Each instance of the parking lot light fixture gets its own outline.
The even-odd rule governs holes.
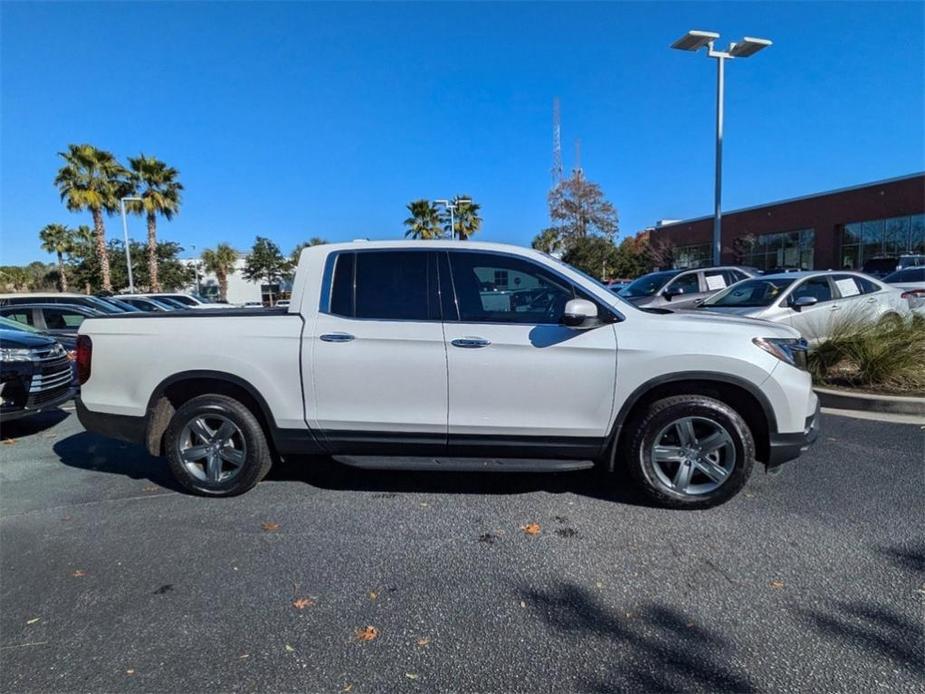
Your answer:
[[[716,130],[714,209],[714,218],[712,260],[714,266],[721,265],[721,204],[722,182],[722,146],[724,119],[724,68],[726,60],[749,57],[771,45],[771,40],[746,36],[740,42],[731,42],[725,51],[716,49],[715,42],[719,37],[719,33],[697,30],[691,30],[671,44],[672,48],[689,52],[696,52],[703,48],[707,48],[707,56],[717,61]]]
[[[438,199],[434,201],[434,204],[441,205],[450,212],[450,239],[456,239],[455,226],[455,210],[464,205],[471,204],[472,200],[465,198],[460,198],[453,201],[445,199]]]
[[[125,205],[126,201],[142,201],[142,197],[132,196],[120,197],[120,206],[122,219],[126,259],[130,294],[134,294],[134,288],[132,267],[127,226],[126,206]]]

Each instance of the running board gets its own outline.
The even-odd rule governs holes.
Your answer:
[[[548,459],[508,458],[427,457],[334,455],[334,459],[341,463],[358,468],[373,469],[409,470],[432,471],[490,471],[513,472],[551,472],[581,470],[592,468],[595,462],[589,460],[570,460]]]

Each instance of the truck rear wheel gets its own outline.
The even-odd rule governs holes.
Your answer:
[[[746,483],[753,469],[755,454],[755,443],[749,427],[740,415],[725,403],[706,396],[692,394],[669,397],[654,402],[634,425],[635,429],[629,448],[629,472],[644,494],[661,507],[692,509],[707,508],[723,503],[738,493]]]
[[[174,414],[164,435],[164,444],[171,471],[179,483],[189,491],[206,496],[231,496],[247,492],[263,479],[271,467],[272,457],[263,429],[254,414],[239,401],[225,395],[202,395],[194,398],[183,404]]]

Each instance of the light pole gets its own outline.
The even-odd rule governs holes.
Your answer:
[[[770,40],[745,36],[740,42],[731,42],[725,51],[717,50],[714,43],[719,37],[718,33],[692,30],[671,44],[672,48],[695,53],[706,46],[708,57],[716,59],[717,63],[716,130],[715,177],[714,204],[713,245],[713,265],[720,265],[722,244],[721,233],[722,152],[724,109],[724,68],[726,60],[737,58],[746,58],[773,44]]]
[[[455,218],[454,213],[457,208],[463,205],[467,205],[471,203],[471,199],[462,198],[458,198],[453,201],[442,199],[435,200],[434,203],[442,206],[450,212],[450,238],[454,240],[456,236],[455,229]]]
[[[129,284],[129,293],[133,295],[134,291],[133,275],[127,227],[126,207],[125,201],[142,201],[141,197],[134,196],[120,197],[120,206],[122,219],[126,259]]]

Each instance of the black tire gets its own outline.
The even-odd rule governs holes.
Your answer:
[[[238,400],[224,395],[203,395],[194,398],[183,404],[174,414],[164,435],[164,447],[173,476],[188,491],[204,496],[223,497],[239,495],[253,488],[266,476],[273,462],[273,457],[263,429],[254,414]],[[213,481],[197,477],[182,460],[180,448],[185,442],[184,427],[203,417],[207,421],[219,421],[217,417],[228,420],[238,428],[233,436],[243,450],[243,462],[228,479]]]
[[[747,482],[754,466],[755,444],[751,431],[741,416],[727,404],[703,395],[690,394],[674,396],[659,400],[650,405],[643,414],[630,425],[632,434],[625,453],[629,473],[635,483],[647,498],[659,506],[678,509],[702,509],[722,504],[737,494]],[[730,447],[724,448],[722,454],[728,466],[730,461],[729,450],[734,450],[735,457],[728,475],[715,490],[697,493],[681,493],[662,478],[667,477],[663,467],[661,476],[652,457],[656,440],[672,423],[685,418],[694,418],[697,426],[709,427],[712,422],[728,434]],[[706,487],[715,482],[694,467],[696,471],[690,479],[701,481],[700,487]]]

